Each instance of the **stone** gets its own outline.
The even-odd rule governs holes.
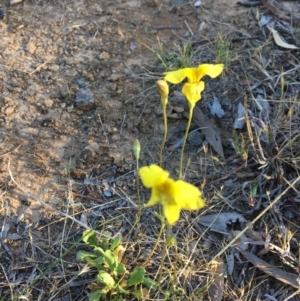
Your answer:
[[[109,53],[104,51],[99,55],[99,59],[102,60],[108,60],[110,57]]]
[[[49,67],[49,71],[50,70],[54,72],[58,72],[60,68],[59,65],[53,65]]]
[[[53,100],[49,99],[46,99],[45,101],[44,99],[44,103],[47,108],[51,108],[53,105]]]
[[[88,110],[92,109],[95,105],[94,101],[94,97],[92,91],[88,89],[84,89],[82,88],[77,91],[75,101],[75,106],[83,110]]]
[[[27,50],[30,54],[34,54],[36,50],[36,47],[34,43],[30,41],[27,45],[26,50],[27,48]]]
[[[13,114],[15,110],[14,107],[9,106],[9,108],[8,106],[5,110],[5,115],[8,116],[12,115]]]

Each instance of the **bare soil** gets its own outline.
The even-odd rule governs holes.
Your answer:
[[[35,279],[46,273],[27,293],[26,300],[87,300],[87,286],[91,281],[91,274],[77,279],[81,266],[76,260],[76,252],[82,245],[73,249],[49,272],[44,271],[79,239],[85,227],[97,227],[114,235],[127,233],[135,218],[137,198],[136,193],[135,160],[132,154],[132,146],[135,139],[139,139],[142,147],[140,166],[157,162],[163,127],[159,96],[154,83],[166,69],[157,56],[163,50],[165,57],[174,53],[180,57],[179,48],[186,43],[192,44],[191,64],[196,65],[204,62],[217,63],[216,41],[222,36],[230,41],[230,58],[221,77],[213,80],[207,79],[200,107],[220,132],[223,144],[225,160],[219,158],[210,146],[197,153],[199,147],[191,143],[187,144],[185,163],[185,179],[202,187],[208,204],[218,206],[219,201],[223,208],[250,212],[246,217],[250,221],[264,206],[252,208],[248,203],[249,198],[242,194],[247,183],[261,178],[259,197],[262,204],[268,203],[265,193],[267,187],[286,184],[278,176],[264,183],[261,177],[260,163],[249,154],[249,167],[232,172],[245,164],[232,146],[232,131],[239,103],[247,97],[249,109],[259,116],[254,99],[259,91],[248,88],[258,82],[270,104],[277,133],[272,145],[265,152],[273,171],[283,170],[285,178],[292,181],[299,167],[298,158],[294,166],[292,162],[299,154],[299,143],[293,151],[294,158],[274,159],[275,153],[281,150],[286,139],[294,137],[299,129],[299,104],[293,101],[300,89],[298,71],[288,73],[285,78],[284,97],[289,101],[280,107],[281,88],[276,76],[299,65],[299,51],[282,49],[275,44],[269,31],[263,31],[254,15],[258,13],[272,13],[262,6],[251,8],[239,5],[233,0],[203,0],[200,7],[195,7],[192,1],[149,0],[47,1],[28,0],[6,8],[6,16],[0,23],[0,92],[0,169],[1,208],[0,223],[7,234],[0,253],[0,300],[12,300]],[[127,261],[128,267],[134,267],[133,257],[142,262],[150,251],[155,235],[160,225],[149,209],[144,212],[141,220],[127,244],[129,248]],[[172,87],[168,112],[170,131],[186,125],[186,114],[176,100],[178,87]],[[179,149],[165,152],[164,165],[175,177],[178,170]],[[225,112],[222,118],[212,116],[208,107],[214,97],[218,98]],[[185,280],[190,290],[183,299],[189,300],[195,286],[201,277],[187,274]],[[185,246],[201,234],[186,228],[186,237],[177,240]],[[179,232],[197,216],[186,213],[173,233]],[[215,243],[207,256],[212,258],[222,247]],[[299,220],[299,209],[297,203],[292,210],[295,225]],[[297,33],[287,42],[299,45]],[[79,98],[82,93],[88,93],[90,98],[82,102]],[[148,197],[148,191],[141,188],[144,202]],[[157,266],[153,263],[148,271],[155,274]],[[295,227],[295,239],[299,242],[299,229]],[[294,11],[300,10],[299,4],[292,2]],[[226,300],[238,300],[227,292]],[[273,81],[264,81],[269,77],[274,77]],[[263,292],[269,293],[266,285]],[[234,199],[231,207],[227,205]],[[72,220],[65,215],[74,216]]]

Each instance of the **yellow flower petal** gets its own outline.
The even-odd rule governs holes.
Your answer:
[[[197,210],[205,206],[205,202],[202,198],[202,194],[200,190],[196,187],[193,185],[188,183],[181,180],[177,180],[173,185],[174,194],[175,200],[177,204],[181,209],[190,210]]]
[[[163,204],[163,211],[165,218],[166,218],[169,225],[173,225],[174,223],[178,221],[180,214],[180,208],[178,205],[174,204]]]
[[[165,72],[164,75],[165,75],[164,80],[173,84],[177,84],[181,82],[189,75],[190,75],[190,69],[192,68],[183,68],[185,69],[180,69],[175,71]]]
[[[204,89],[205,85],[203,81],[201,81],[197,83],[185,83],[182,90],[183,96],[184,94],[192,108],[195,106],[196,102],[200,100],[201,98],[201,93]]]
[[[214,78],[220,75],[223,70],[224,66],[224,64],[201,64],[203,65],[199,65],[197,69],[197,75],[198,81],[203,77],[206,75],[211,76],[209,77]]]
[[[145,206],[148,207],[152,206],[156,204],[161,201],[161,197],[160,190],[155,187],[154,186],[151,190],[151,196],[149,200]]]
[[[139,169],[139,173],[144,186],[148,188],[150,188],[162,185],[168,178],[170,173],[166,171],[159,167],[159,166],[153,164],[149,166],[145,166]]]

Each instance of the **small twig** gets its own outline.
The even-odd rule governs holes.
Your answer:
[[[2,154],[0,154],[0,156],[4,156],[13,152],[17,150],[22,144],[19,144],[16,148],[12,150]]]
[[[184,21],[188,29],[192,36],[194,36],[194,34],[190,27],[189,26],[186,20]]]
[[[119,134],[122,135],[122,132],[126,117],[126,113],[123,117],[123,118],[120,130]]]
[[[182,26],[180,25],[165,25],[160,26],[153,26],[153,29],[160,30],[170,29],[175,30],[181,30],[182,28]]]
[[[45,62],[39,65],[36,69],[29,73],[30,76],[34,74],[34,73],[38,71],[47,64],[50,62],[48,61]]]
[[[103,131],[104,135],[106,139],[106,143],[109,144],[109,142],[108,137],[103,125],[102,120],[100,115],[98,113],[98,117]]]

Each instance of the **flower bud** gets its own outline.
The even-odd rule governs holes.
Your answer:
[[[169,92],[169,87],[166,81],[164,80],[158,80],[156,83],[156,85],[159,91],[161,98],[162,105],[165,106],[167,105]]]

